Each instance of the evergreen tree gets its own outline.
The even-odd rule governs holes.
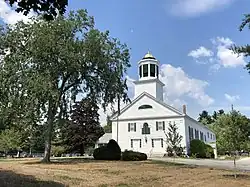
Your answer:
[[[183,138],[184,137],[180,135],[178,131],[178,128],[175,122],[173,124],[169,122],[169,126],[166,133],[166,131],[164,131],[164,132],[166,136],[167,150],[167,151],[169,154],[170,155],[179,155],[181,154],[183,150],[180,144]]]
[[[65,124],[65,128],[63,130],[63,139],[64,139],[63,143],[69,152],[79,152],[82,156],[87,147],[93,146],[96,142],[104,133],[104,131],[99,122],[99,117],[98,110],[99,108],[94,100],[87,98],[86,98],[78,102],[77,101],[73,107],[72,113],[69,121]]]

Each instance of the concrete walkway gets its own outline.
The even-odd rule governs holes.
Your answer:
[[[157,160],[162,161],[179,163],[183,164],[192,165],[204,166],[216,168],[223,169],[234,169],[234,165],[233,160],[222,160],[204,159],[192,159],[174,158],[176,159],[164,157],[159,158],[153,157],[155,158],[148,158],[152,160]],[[249,171],[250,173],[250,157],[248,158],[246,158],[239,160],[236,161],[236,166],[237,170],[245,171]]]

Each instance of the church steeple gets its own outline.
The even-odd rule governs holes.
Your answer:
[[[159,72],[159,63],[153,55],[148,51],[148,53],[138,62],[139,70],[139,80],[143,80],[152,79],[158,78]]]
[[[163,99],[163,89],[164,85],[159,79],[159,62],[148,50],[148,52],[138,63],[138,68],[139,80],[134,82],[135,84],[135,97],[136,97],[141,94],[141,93],[146,92],[153,96],[157,99],[162,101]]]

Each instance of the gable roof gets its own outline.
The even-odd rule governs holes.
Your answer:
[[[153,96],[150,94],[146,92],[144,92],[141,94],[130,103],[123,108],[121,110],[119,116],[123,113],[129,108],[132,106],[139,100],[144,96],[147,96],[148,97],[159,104],[175,112],[180,115],[184,115],[183,113],[171,106],[167,104],[162,101],[157,99]],[[110,119],[113,120],[117,118],[118,114],[118,112],[117,112],[113,114]]]

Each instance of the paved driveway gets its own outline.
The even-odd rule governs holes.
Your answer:
[[[162,158],[149,158],[153,160],[158,160],[162,161],[180,163],[190,165],[206,166],[215,168],[226,169],[234,169],[234,167],[233,160],[222,160],[204,159],[188,159],[176,158],[176,159],[164,157]],[[245,159],[237,160],[236,162],[236,166],[238,170],[249,171],[250,171],[250,158],[243,158]]]

